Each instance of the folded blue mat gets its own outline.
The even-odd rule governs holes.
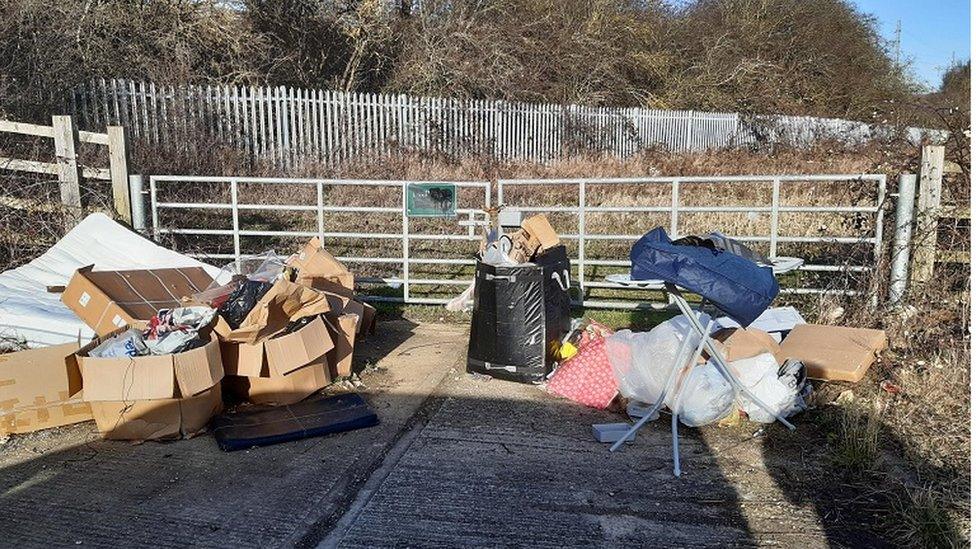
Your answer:
[[[263,407],[232,414],[226,414],[216,417],[212,424],[213,435],[222,451],[232,451],[342,432],[377,425],[378,421],[376,414],[359,394],[351,393],[333,396],[313,398],[289,406]]]
[[[779,292],[779,286],[770,267],[761,267],[752,261],[723,250],[691,245],[675,245],[662,227],[658,227],[645,235],[634,244],[631,250],[630,257],[632,263],[631,278],[635,280],[659,279],[698,294],[708,300],[743,326],[747,326],[766,310]]]

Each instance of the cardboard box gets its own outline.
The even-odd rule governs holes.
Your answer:
[[[222,411],[221,385],[219,383],[195,396],[184,398],[131,401],[98,401],[89,403],[98,429],[104,438],[118,440],[145,440],[174,439],[190,437],[204,430],[211,419]]]
[[[559,237],[549,222],[546,216],[542,214],[538,214],[525,220],[521,224],[521,228],[525,230],[533,240],[538,243],[542,251],[558,246],[560,243]]]
[[[218,320],[214,329],[223,341],[238,343],[255,344],[285,329],[291,321],[310,316],[326,313],[331,310],[327,296],[323,293],[306,286],[279,279],[255,305],[237,329],[233,329],[222,319]]]
[[[757,356],[764,353],[773,354],[778,364],[782,364],[786,359],[777,343],[768,333],[751,328],[724,328],[712,334],[712,338],[721,344],[721,351],[729,362]]]
[[[520,229],[511,234],[512,246],[509,256],[518,263],[524,263],[529,261],[539,253],[559,245],[559,237],[549,223],[545,215],[539,214],[523,221]]]
[[[161,309],[179,307],[183,298],[203,290],[214,280],[200,267],[184,268],[118,271],[93,271],[93,265],[77,269],[61,296],[61,301],[101,337],[126,325],[141,327]]]
[[[224,386],[230,396],[238,400],[244,400],[258,404],[267,404],[286,405],[298,402],[326,387],[332,380],[328,362],[323,356],[322,360],[293,371],[284,376],[262,377],[252,377],[230,376],[224,379]]]
[[[91,420],[92,416],[89,404],[82,401],[80,397],[70,397],[81,389],[81,378],[77,370],[67,368],[65,360],[79,348],[77,342],[61,345],[4,354],[0,354],[0,434],[24,433]]]
[[[325,323],[320,316],[306,325],[292,333],[269,337],[253,344],[228,341],[221,341],[221,354],[224,364],[224,370],[227,375],[257,377],[280,377],[322,358],[335,347]]]
[[[354,275],[350,272],[328,252],[323,248],[319,239],[314,237],[295,255],[287,261],[288,266],[294,267],[297,272],[296,282],[313,288],[334,291],[344,289],[348,291],[350,298],[354,289]]]
[[[211,388],[221,380],[224,374],[221,362],[220,347],[216,339],[212,338],[206,345],[181,353],[166,355],[111,358],[90,357],[86,354],[104,340],[127,329],[123,328],[95,340],[82,348],[66,361],[69,369],[78,368],[83,386],[82,397],[87,402],[156,400],[195,396]]]
[[[327,328],[334,344],[333,349],[326,354],[330,368],[332,378],[351,375],[354,349],[356,337],[356,327],[359,322],[359,316],[352,314],[335,315],[330,313],[327,317]]]
[[[322,290],[329,302],[332,313],[345,314],[352,314],[358,317],[355,334],[364,335],[375,331],[376,315],[376,308],[353,297],[326,290]]]
[[[800,324],[795,327],[780,346],[783,357],[802,361],[806,365],[808,377],[816,379],[857,382],[864,376],[869,366],[874,363],[878,356],[887,346],[886,333],[880,330],[808,324]]]

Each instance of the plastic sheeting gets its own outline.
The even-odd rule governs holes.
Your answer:
[[[158,245],[142,237],[104,215],[96,213],[88,216],[46,252],[27,264],[0,274],[0,338],[23,342],[32,348],[90,339],[94,334],[74,313],[61,303],[60,294],[47,292],[47,286],[63,286],[67,284],[75,270],[81,267],[94,264],[96,271],[178,267],[201,267],[215,277],[219,269]]]

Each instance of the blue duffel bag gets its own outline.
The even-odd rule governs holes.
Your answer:
[[[778,294],[779,287],[771,268],[761,266],[740,256],[721,250],[715,250],[700,246],[674,244],[663,228],[659,227],[646,234],[635,243],[630,252],[632,280],[642,280],[655,279],[664,281],[701,295],[743,326],[747,326],[765,311]]]

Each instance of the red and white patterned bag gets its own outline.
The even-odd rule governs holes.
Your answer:
[[[577,354],[560,365],[547,384],[547,391],[590,407],[601,409],[607,408],[617,395],[618,384],[606,353],[606,344],[604,337],[591,337]]]

